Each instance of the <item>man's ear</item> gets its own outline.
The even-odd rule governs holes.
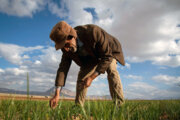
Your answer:
[[[55,47],[56,51],[60,49],[61,49],[58,43],[57,45],[55,42]]]

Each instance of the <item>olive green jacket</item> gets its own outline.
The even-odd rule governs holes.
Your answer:
[[[108,67],[112,60],[112,58],[115,58],[120,64],[125,65],[125,63],[122,50],[121,45],[117,39],[109,34],[101,28],[95,25],[88,24],[90,25],[78,26],[74,28],[76,31],[80,40],[81,40],[84,45],[86,50],[91,57],[92,61],[91,59],[88,65],[92,65],[96,64],[97,66],[96,71],[100,73],[104,73]],[[55,86],[64,86],[65,84],[66,79],[72,60],[78,65],[80,66],[84,66],[77,53],[73,53],[67,52],[66,51],[62,49],[63,54],[62,57],[59,67],[58,71],[57,69],[57,74],[55,84]]]

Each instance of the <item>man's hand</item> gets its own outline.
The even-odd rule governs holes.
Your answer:
[[[84,88],[86,88],[90,86],[92,82],[99,74],[96,72],[94,72],[91,76],[86,78],[84,81]]]
[[[52,109],[56,108],[58,104],[59,101],[60,89],[56,89],[54,97],[51,99],[50,98],[49,104]]]
[[[59,100],[59,96],[57,96],[55,95],[51,100],[50,98],[50,103],[49,103],[51,108],[53,109],[57,107]]]
[[[89,77],[85,79],[84,84],[84,88],[86,88],[90,86],[93,80],[91,77]]]

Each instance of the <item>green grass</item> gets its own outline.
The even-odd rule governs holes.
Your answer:
[[[110,101],[86,101],[84,108],[78,107],[80,106],[75,106],[74,102],[68,101],[60,101],[58,107],[55,109],[51,109],[49,106],[49,102],[47,101],[39,101],[21,100],[16,100],[10,99],[12,100],[0,100],[0,120],[70,120],[74,118],[78,119],[77,120],[81,119],[86,120],[141,120],[180,120],[180,100],[127,100],[125,104],[119,109],[115,107],[113,103]]]

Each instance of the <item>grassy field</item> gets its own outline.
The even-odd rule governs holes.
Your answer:
[[[0,120],[55,120],[108,120],[180,120],[180,100],[126,100],[125,104],[119,109],[115,107],[115,105],[110,101],[86,101],[84,108],[79,107],[74,105],[74,101],[60,101],[58,107],[55,109],[51,109],[49,106],[49,102],[47,101],[42,101],[20,100],[16,100],[11,99],[7,100],[0,100]]]

